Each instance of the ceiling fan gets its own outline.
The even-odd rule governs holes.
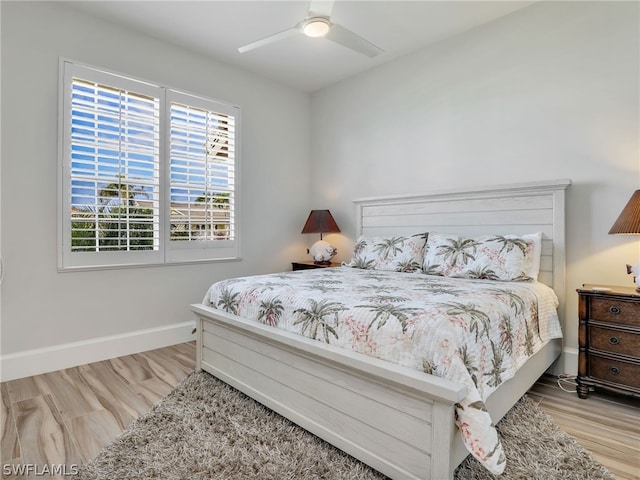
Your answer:
[[[239,53],[243,53],[278,41],[293,35],[302,34],[312,37],[322,37],[355,51],[371,57],[373,57],[383,52],[383,50],[359,36],[350,30],[338,24],[331,22],[330,15],[335,1],[313,0],[310,5],[306,18],[290,28],[253,42],[238,48]]]

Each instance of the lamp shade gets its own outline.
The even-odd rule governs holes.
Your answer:
[[[640,190],[636,190],[622,211],[614,224],[610,229],[609,234],[634,235],[640,234]]]
[[[310,213],[301,233],[305,234],[312,233],[335,233],[340,232],[340,230],[331,214],[329,210],[312,210]]]

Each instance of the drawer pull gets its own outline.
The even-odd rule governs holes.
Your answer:
[[[620,372],[620,370],[616,367],[610,367],[609,370],[612,375],[618,375]]]
[[[609,309],[610,313],[614,315],[616,315],[620,314],[621,310],[619,307],[615,306],[611,306]]]
[[[617,337],[611,337],[610,336],[609,343],[613,345],[617,345],[621,342],[620,341]]]

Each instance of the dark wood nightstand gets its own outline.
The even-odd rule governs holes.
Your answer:
[[[577,390],[579,398],[587,398],[589,391],[597,386],[610,389],[640,397],[640,293],[633,287],[610,286],[585,284],[582,289],[577,290],[579,297],[579,348]],[[598,287],[611,289],[609,291],[598,291]]]
[[[335,267],[340,266],[340,263],[320,264],[316,264],[312,261],[304,261],[300,262],[292,262],[292,270],[296,271],[297,270],[314,269],[318,268],[322,268]]]

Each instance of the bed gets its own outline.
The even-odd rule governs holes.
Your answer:
[[[391,478],[451,479],[455,469],[468,454],[455,424],[456,409],[469,393],[464,384],[266,325],[203,303],[191,306],[197,317],[197,368],[207,371],[318,436]],[[426,232],[472,236],[542,233],[539,281],[553,289],[558,300],[558,312],[564,312],[565,269],[564,240],[564,201],[568,180],[432,192],[425,194],[380,197],[355,200],[357,236],[419,235]],[[513,377],[496,387],[483,403],[495,424],[561,354],[562,339],[550,339],[520,367]]]

